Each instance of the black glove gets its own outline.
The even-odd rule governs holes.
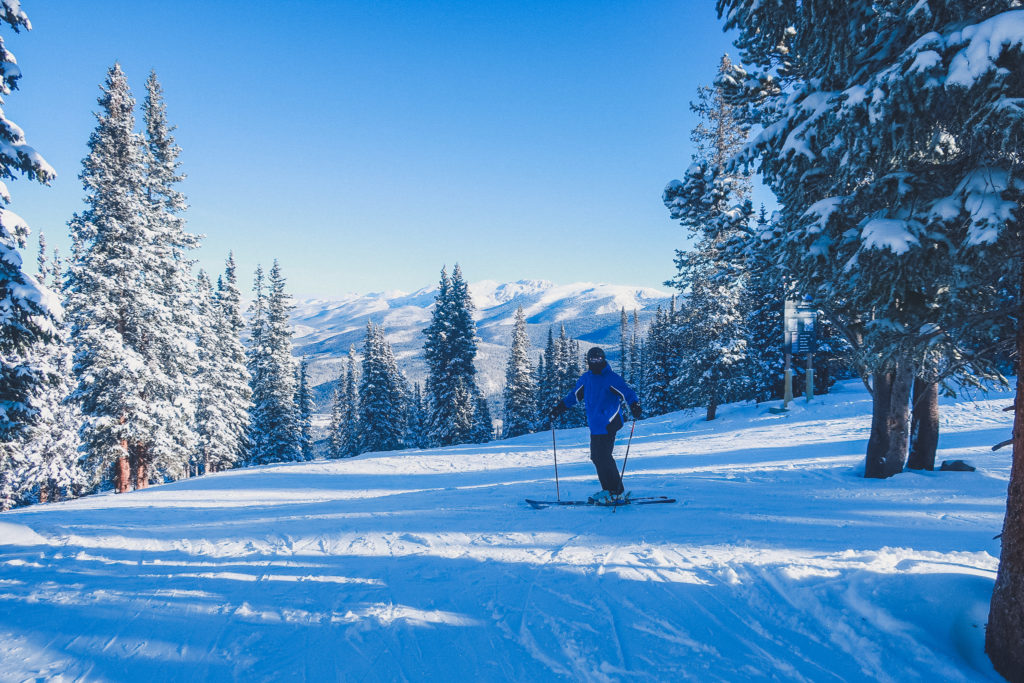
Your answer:
[[[550,409],[549,414],[552,419],[556,418],[568,410],[563,401],[559,401],[557,404]]]
[[[634,419],[640,419],[642,414],[641,406],[639,402],[633,402],[629,407],[632,415]]]

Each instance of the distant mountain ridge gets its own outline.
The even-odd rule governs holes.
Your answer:
[[[478,381],[483,392],[494,400],[503,388],[505,367],[515,311],[523,305],[535,360],[545,346],[549,327],[557,337],[563,324],[568,335],[581,340],[583,346],[598,345],[604,346],[613,365],[617,367],[621,310],[625,309],[632,322],[632,312],[636,309],[642,331],[659,305],[665,308],[672,294],[651,288],[589,283],[558,285],[544,280],[523,280],[506,284],[485,280],[468,285],[474,303],[479,341],[477,359]],[[322,412],[328,410],[333,381],[338,377],[351,344],[359,353],[368,320],[383,325],[400,365],[410,382],[423,382],[426,373],[422,357],[423,329],[428,326],[437,290],[435,286],[409,293],[394,291],[347,295],[339,298],[298,300],[292,314],[294,354],[310,362],[310,381],[316,387],[314,399]]]

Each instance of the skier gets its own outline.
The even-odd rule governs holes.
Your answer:
[[[603,490],[590,497],[591,501],[600,504],[614,504],[628,500],[628,493],[623,496],[624,489],[617,465],[612,455],[616,433],[623,425],[620,410],[621,402],[626,402],[634,418],[640,418],[641,410],[637,393],[607,365],[604,351],[598,347],[593,347],[587,353],[588,371],[581,376],[572,390],[549,411],[553,420],[583,399],[585,403],[587,422],[591,432],[590,443],[591,459],[595,466]]]

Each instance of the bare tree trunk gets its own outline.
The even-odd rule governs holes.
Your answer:
[[[939,433],[938,382],[929,382],[915,378],[913,385],[913,407],[911,417],[910,453],[907,468],[919,470],[934,470]]]
[[[718,406],[717,385],[717,378],[711,381],[710,392],[710,396],[706,411],[706,421],[710,421],[715,420]]]
[[[865,478],[886,478],[902,472],[906,460],[909,441],[910,406],[909,402],[913,378],[913,365],[900,359],[891,371],[874,373],[872,426],[868,444],[865,465]]]
[[[148,485],[147,459],[148,451],[147,446],[139,446],[133,453],[135,479],[134,484],[136,490],[145,489]]]
[[[1001,539],[1001,556],[990,606],[985,649],[995,669],[1009,681],[1024,682],[1024,598],[1024,325],[1018,317],[1017,342],[1017,377],[1012,462],[1008,489],[1007,506]],[[1024,295],[1024,282],[1020,290]]]
[[[115,489],[116,493],[123,493],[128,492],[130,484],[130,466],[128,456],[126,454],[118,457],[116,464],[115,477]],[[127,443],[122,440],[121,445],[127,453]]]

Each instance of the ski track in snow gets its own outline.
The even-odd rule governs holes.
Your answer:
[[[548,432],[495,443],[232,471],[118,496],[110,494],[5,513],[0,524],[0,681],[79,680],[416,681],[420,680],[715,681],[960,681],[999,680],[983,653],[984,624],[997,562],[1010,453],[989,448],[1009,435],[1011,393],[943,403],[939,459],[968,459],[979,472],[906,473],[885,481],[863,480],[863,455],[870,424],[870,400],[857,382],[847,382],[808,405],[798,400],[787,415],[768,415],[765,406],[725,406],[712,424],[689,411],[637,422],[626,485],[639,495],[672,495],[679,504],[618,509],[570,508],[529,509],[523,498],[554,496]],[[583,429],[558,433],[562,498],[580,498],[597,488]]]

